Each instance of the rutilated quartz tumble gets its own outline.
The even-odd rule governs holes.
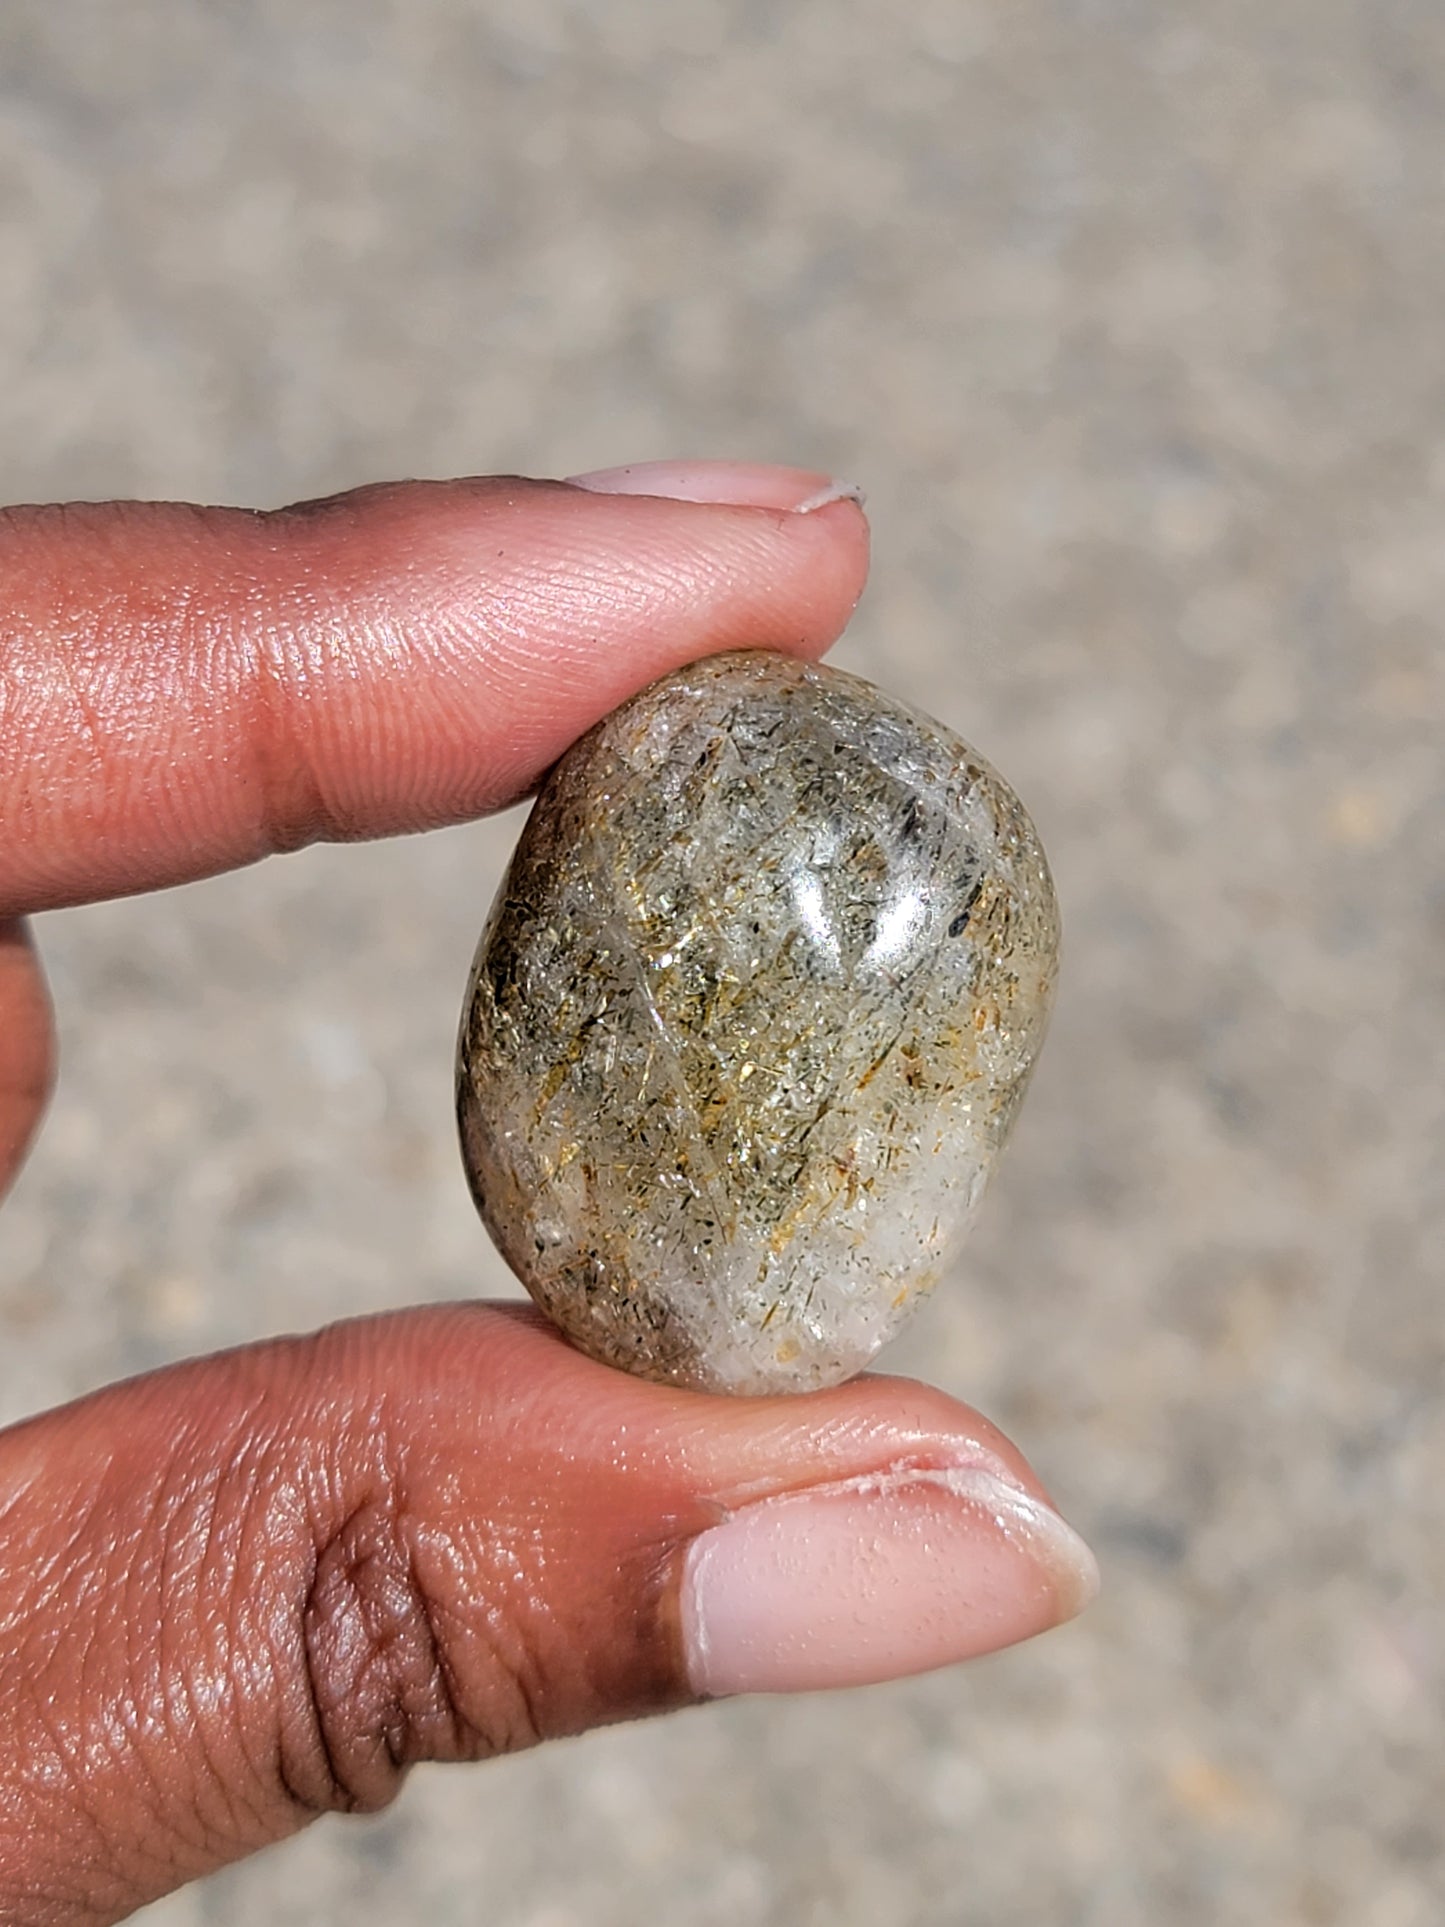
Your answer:
[[[566,753],[541,790],[479,943],[459,1039],[458,1104],[465,1164],[478,1206],[504,1256],[540,1306],[584,1352],[650,1379],[735,1394],[809,1390],[840,1382],[868,1363],[937,1280],[970,1221],[1023,1095],[1046,1025],[1057,961],[1057,904],[1039,840],[1017,797],[983,759],[952,733],[852,675],[767,652],[736,652],[680,669],[624,703]]]

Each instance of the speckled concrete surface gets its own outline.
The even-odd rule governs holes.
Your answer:
[[[1061,1009],[1044,1067],[961,1278],[891,1362],[926,1368],[1012,1428],[1101,1551],[1107,1593],[1077,1627],[974,1669],[855,1696],[720,1707],[452,1776],[422,1772],[385,1818],[335,1824],[153,1911],[154,1922],[489,1922],[501,1927],[774,1927],[1198,1927],[1215,1921],[1434,1927],[1445,1891],[1442,1136],[1445,381],[1445,14],[1429,0],[1018,0],[607,1],[338,0],[197,7],[170,0],[8,0],[0,25],[0,493],[11,499],[138,492],[267,503],[387,474],[516,469],[555,473],[669,452],[767,455],[857,474],[875,513],[876,582],[838,659],[934,710],[995,758],[1030,802],[1054,860],[1069,930]],[[47,918],[41,931],[62,1008],[67,1079],[44,1142],[0,1222],[0,1402],[11,1415],[180,1353],[373,1306],[497,1287],[451,1142],[448,1059],[467,960],[513,824],[305,856],[157,899]]]

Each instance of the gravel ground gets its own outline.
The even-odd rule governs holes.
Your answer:
[[[1441,1087],[1445,505],[1445,12],[1428,0],[1014,0],[669,0],[251,0],[8,0],[0,20],[0,495],[14,499],[142,493],[268,503],[393,474],[574,470],[674,452],[778,457],[858,477],[875,515],[875,584],[838,656],[975,739],[1029,800],[1055,864],[1069,933],[1060,1011],[1018,1138],[957,1282],[893,1356],[982,1405],[1018,1436],[1101,1553],[1107,1591],[1076,1627],[973,1669],[849,1696],[727,1705],[451,1775],[421,1771],[385,1817],[335,1823],[152,1911],[152,1922],[721,1927],[1203,1927],[1203,1923],[1435,1927],[1445,1886]],[[308,853],[163,897],[44,919],[68,1071],[48,1132],[0,1226],[0,1406],[11,1416],[184,1353],[389,1303],[464,1295],[502,1283],[460,1182],[450,1117],[450,1050],[466,966],[514,821],[381,847]]]

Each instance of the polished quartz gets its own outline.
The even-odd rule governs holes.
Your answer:
[[[811,1389],[840,1381],[867,1364],[939,1278],[968,1225],[1023,1095],[1045,1028],[1055,974],[1058,917],[1047,866],[1029,818],[1005,782],[957,736],[855,677],[766,652],[738,652],[681,669],[630,700],[575,745],[549,777],[530,817],[478,948],[459,1040],[458,1101],[465,1163],[478,1205],[502,1252],[538,1303],[581,1348],[608,1362],[666,1382],[739,1393]]]

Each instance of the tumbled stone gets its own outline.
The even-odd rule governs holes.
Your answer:
[[[540,793],[480,941],[462,1024],[457,1085],[464,1157],[478,1207],[509,1264],[553,1321],[589,1354],[655,1380],[738,1393],[812,1389],[841,1381],[867,1364],[938,1278],[972,1216],[1022,1097],[1044,1032],[1055,973],[1058,916],[1048,869],[1030,820],[1006,783],[957,736],[853,676],[761,651],[715,657],[667,676],[608,716],[562,758]]]

